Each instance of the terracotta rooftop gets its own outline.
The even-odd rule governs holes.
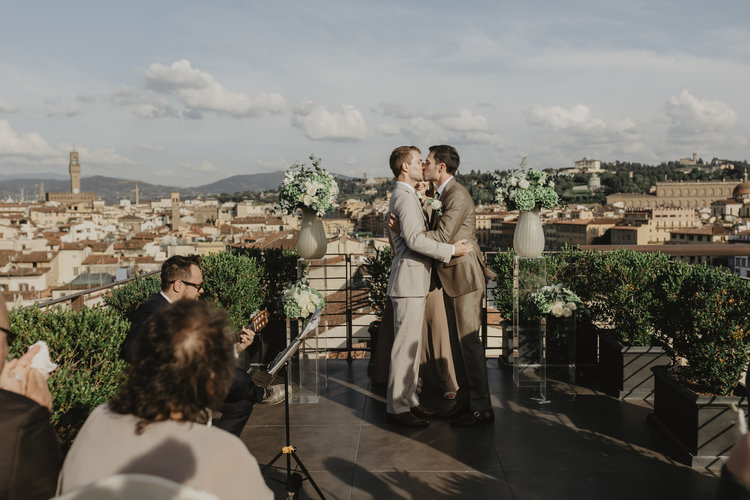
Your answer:
[[[95,255],[90,255],[81,263],[84,265],[109,264],[115,264],[119,262],[117,257],[108,255],[102,255],[99,254]]]

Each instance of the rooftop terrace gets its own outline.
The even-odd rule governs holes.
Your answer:
[[[291,404],[291,442],[314,480],[329,499],[438,499],[461,498],[484,499],[571,499],[594,498],[621,499],[712,499],[718,484],[717,471],[695,470],[671,460],[669,445],[646,420],[652,409],[647,401],[623,402],[596,390],[550,380],[549,404],[541,405],[532,399],[534,391],[514,388],[512,373],[501,370],[496,360],[488,362],[489,380],[496,420],[493,426],[454,430],[447,421],[433,420],[427,429],[404,428],[386,423],[384,392],[373,386],[367,374],[367,360],[328,360],[328,385],[317,404]],[[272,460],[285,443],[283,404],[275,406],[257,405],[241,437],[262,466]],[[283,458],[263,473],[278,499],[284,495],[285,471]],[[451,403],[427,392],[421,399],[429,408],[446,409]],[[307,480],[303,487],[304,498],[319,498]],[[595,373],[588,373],[588,380],[595,380]]]

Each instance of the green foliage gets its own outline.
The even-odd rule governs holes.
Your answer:
[[[656,327],[670,339],[674,357],[684,358],[688,364],[680,372],[697,386],[698,391],[724,395],[731,394],[748,362],[748,348],[750,344],[750,318],[747,313],[747,306],[750,301],[750,284],[724,269],[704,266],[690,266],[674,262],[662,275],[656,290],[658,304],[661,310],[653,313]]]
[[[110,293],[106,294],[103,299],[105,304],[112,310],[118,313],[120,317],[132,323],[133,316],[138,307],[142,304],[152,295],[160,290],[160,275],[156,274],[144,278],[138,277],[134,280],[122,286],[111,289]]]
[[[285,285],[297,281],[297,264],[299,257],[297,250],[278,249],[232,248],[231,252],[237,255],[243,255],[254,259],[262,268],[261,283],[262,307],[268,310],[271,316],[282,320],[285,316],[279,300]],[[306,274],[306,269],[309,264],[306,260],[302,274]]]
[[[657,279],[661,274],[661,270],[669,264],[669,257],[659,252],[645,253],[619,249],[614,251],[600,253],[591,261],[591,269],[587,272],[589,288],[592,294],[591,313],[599,322],[613,326],[613,335],[625,345],[647,346],[656,343],[653,316],[654,292],[658,283]]]
[[[118,313],[105,308],[84,308],[80,311],[57,309],[45,310],[36,308],[15,310],[10,313],[11,328],[18,333],[18,337],[10,349],[12,358],[23,354],[29,345],[43,339],[48,344],[52,361],[59,364],[58,368],[49,378],[50,389],[53,397],[53,412],[51,421],[63,443],[64,450],[68,448],[88,415],[95,407],[108,401],[117,392],[122,381],[122,374],[125,363],[119,357],[120,346],[129,327],[128,322],[120,317]]]
[[[263,293],[261,285],[263,271],[254,258],[229,252],[222,252],[205,256],[202,261],[201,268],[203,274],[204,288],[203,299],[212,302],[225,309],[229,314],[230,319],[236,326],[249,325],[253,312],[259,308],[263,302]]]
[[[602,251],[583,251],[567,248],[558,254],[545,256],[547,282],[560,282],[573,291],[582,299],[593,323],[608,327],[620,342],[630,345],[661,345],[676,359],[686,360],[688,364],[683,371],[703,393],[730,395],[747,363],[750,345],[750,318],[747,314],[747,306],[750,302],[750,283],[720,268],[688,265],[682,262],[673,262],[661,253],[642,253],[628,250]],[[491,265],[497,275],[498,288],[492,292],[496,307],[504,318],[512,318],[512,289],[513,252],[500,252]]]
[[[367,280],[368,286],[368,299],[370,304],[378,318],[382,318],[383,312],[386,306],[387,294],[387,286],[389,278],[393,256],[393,250],[389,245],[380,250],[376,250],[375,256],[365,259],[364,267],[371,277]]]

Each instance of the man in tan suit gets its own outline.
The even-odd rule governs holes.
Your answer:
[[[425,303],[429,287],[433,258],[445,263],[451,261],[451,255],[463,256],[473,250],[472,244],[465,240],[441,243],[425,236],[426,218],[414,187],[417,181],[421,181],[423,171],[420,150],[413,146],[401,146],[393,151],[390,158],[390,167],[397,181],[390,200],[390,212],[397,217],[400,223],[400,233],[391,233],[394,253],[387,291],[393,307],[394,323],[394,341],[392,349],[387,394],[387,411],[391,422],[406,426],[421,427],[429,424],[428,418],[435,413],[422,407],[416,394]]]
[[[424,164],[424,179],[437,184],[437,195],[441,205],[440,209],[433,211],[426,236],[439,242],[450,243],[460,240],[469,240],[476,251],[448,262],[434,262],[440,286],[442,286],[448,321],[453,359],[459,386],[455,405],[448,415],[452,426],[463,427],[490,424],[494,421],[488,386],[486,362],[484,348],[479,335],[481,324],[481,304],[487,281],[495,275],[484,266],[476,237],[476,224],[473,200],[467,190],[454,179],[461,159],[453,146],[439,145],[430,147],[430,152]]]

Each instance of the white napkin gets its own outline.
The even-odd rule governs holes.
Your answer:
[[[38,345],[41,347],[38,353],[32,358],[31,367],[36,369],[44,375],[49,375],[52,371],[56,369],[58,365],[55,363],[51,362],[49,354],[49,349],[45,341],[38,341],[29,348],[30,349]]]

